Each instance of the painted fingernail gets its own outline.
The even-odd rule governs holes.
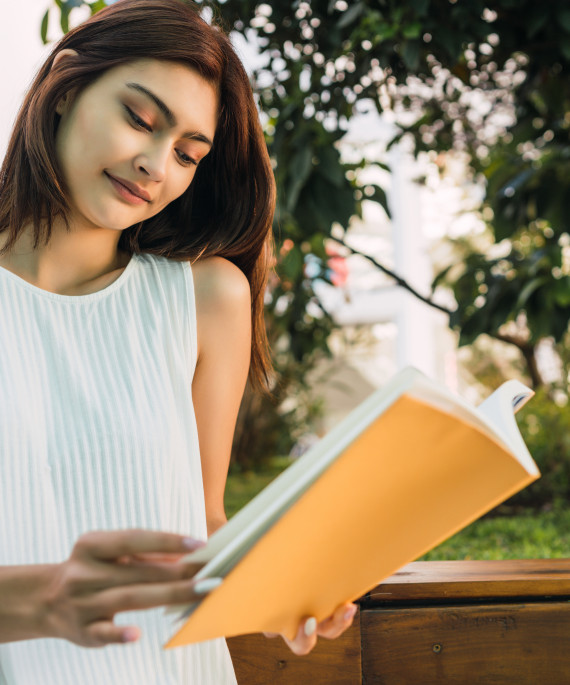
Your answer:
[[[218,587],[223,582],[223,578],[207,578],[199,581],[194,585],[193,589],[196,594],[206,594],[212,591]]]
[[[137,629],[133,628],[128,628],[123,631],[121,635],[123,642],[133,642],[137,640],[139,635]]]
[[[355,615],[357,610],[357,606],[353,606],[348,609],[345,612],[343,617],[345,621],[351,620]]]
[[[182,546],[189,550],[193,550],[198,549],[206,545],[205,541],[197,540],[191,537],[184,537],[182,541]]]
[[[306,620],[304,627],[304,632],[306,636],[310,636],[316,631],[317,627],[317,621],[315,617],[310,617],[310,618]]]

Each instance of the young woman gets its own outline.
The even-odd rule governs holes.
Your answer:
[[[224,33],[203,21],[194,6],[181,0],[120,0],[63,37],[39,72],[19,113],[0,176],[0,681],[10,685],[190,683],[197,685],[236,683],[224,639],[164,652],[161,646],[169,634],[162,607],[191,601],[214,587],[219,580],[195,584],[196,569],[181,558],[225,522],[223,498],[233,430],[247,374],[261,386],[269,370],[262,309],[270,252],[270,233],[274,203],[273,176],[247,76]],[[309,652],[319,635],[334,638],[350,625],[356,606],[347,603],[319,625],[309,616],[289,646],[298,655]]]

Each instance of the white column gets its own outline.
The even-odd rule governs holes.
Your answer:
[[[428,244],[422,230],[420,190],[413,178],[419,174],[418,167],[413,158],[400,144],[391,149],[390,166],[392,174],[392,190],[390,196],[395,265],[395,272],[423,295],[428,295],[432,278],[432,269],[428,251]],[[399,369],[410,364],[433,378],[442,378],[444,350],[438,349],[438,329],[447,325],[447,316],[424,303],[401,287],[397,289],[396,321],[398,329],[397,364]]]

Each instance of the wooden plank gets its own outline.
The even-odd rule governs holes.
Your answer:
[[[472,598],[531,597],[570,597],[570,559],[527,559],[529,560],[485,561],[444,561],[414,562],[405,566],[364,596],[362,606],[372,606],[389,602],[398,602],[464,599]]]
[[[292,653],[281,638],[267,638],[259,634],[240,636],[227,639],[239,685],[323,685],[362,685],[360,621],[360,612],[357,612],[352,627],[335,640],[318,638],[317,645],[308,655],[298,656]]]
[[[474,685],[480,683],[486,685],[566,685],[570,682],[570,653],[567,647],[570,636],[570,602],[549,602],[547,603],[415,608],[405,607],[363,611],[361,615],[363,683],[367,685]]]

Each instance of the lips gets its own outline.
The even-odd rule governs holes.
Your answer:
[[[150,195],[143,189],[136,184],[120,177],[115,176],[106,171],[104,173],[113,181],[123,187],[127,189],[130,193],[138,198],[147,202],[151,201]]]

